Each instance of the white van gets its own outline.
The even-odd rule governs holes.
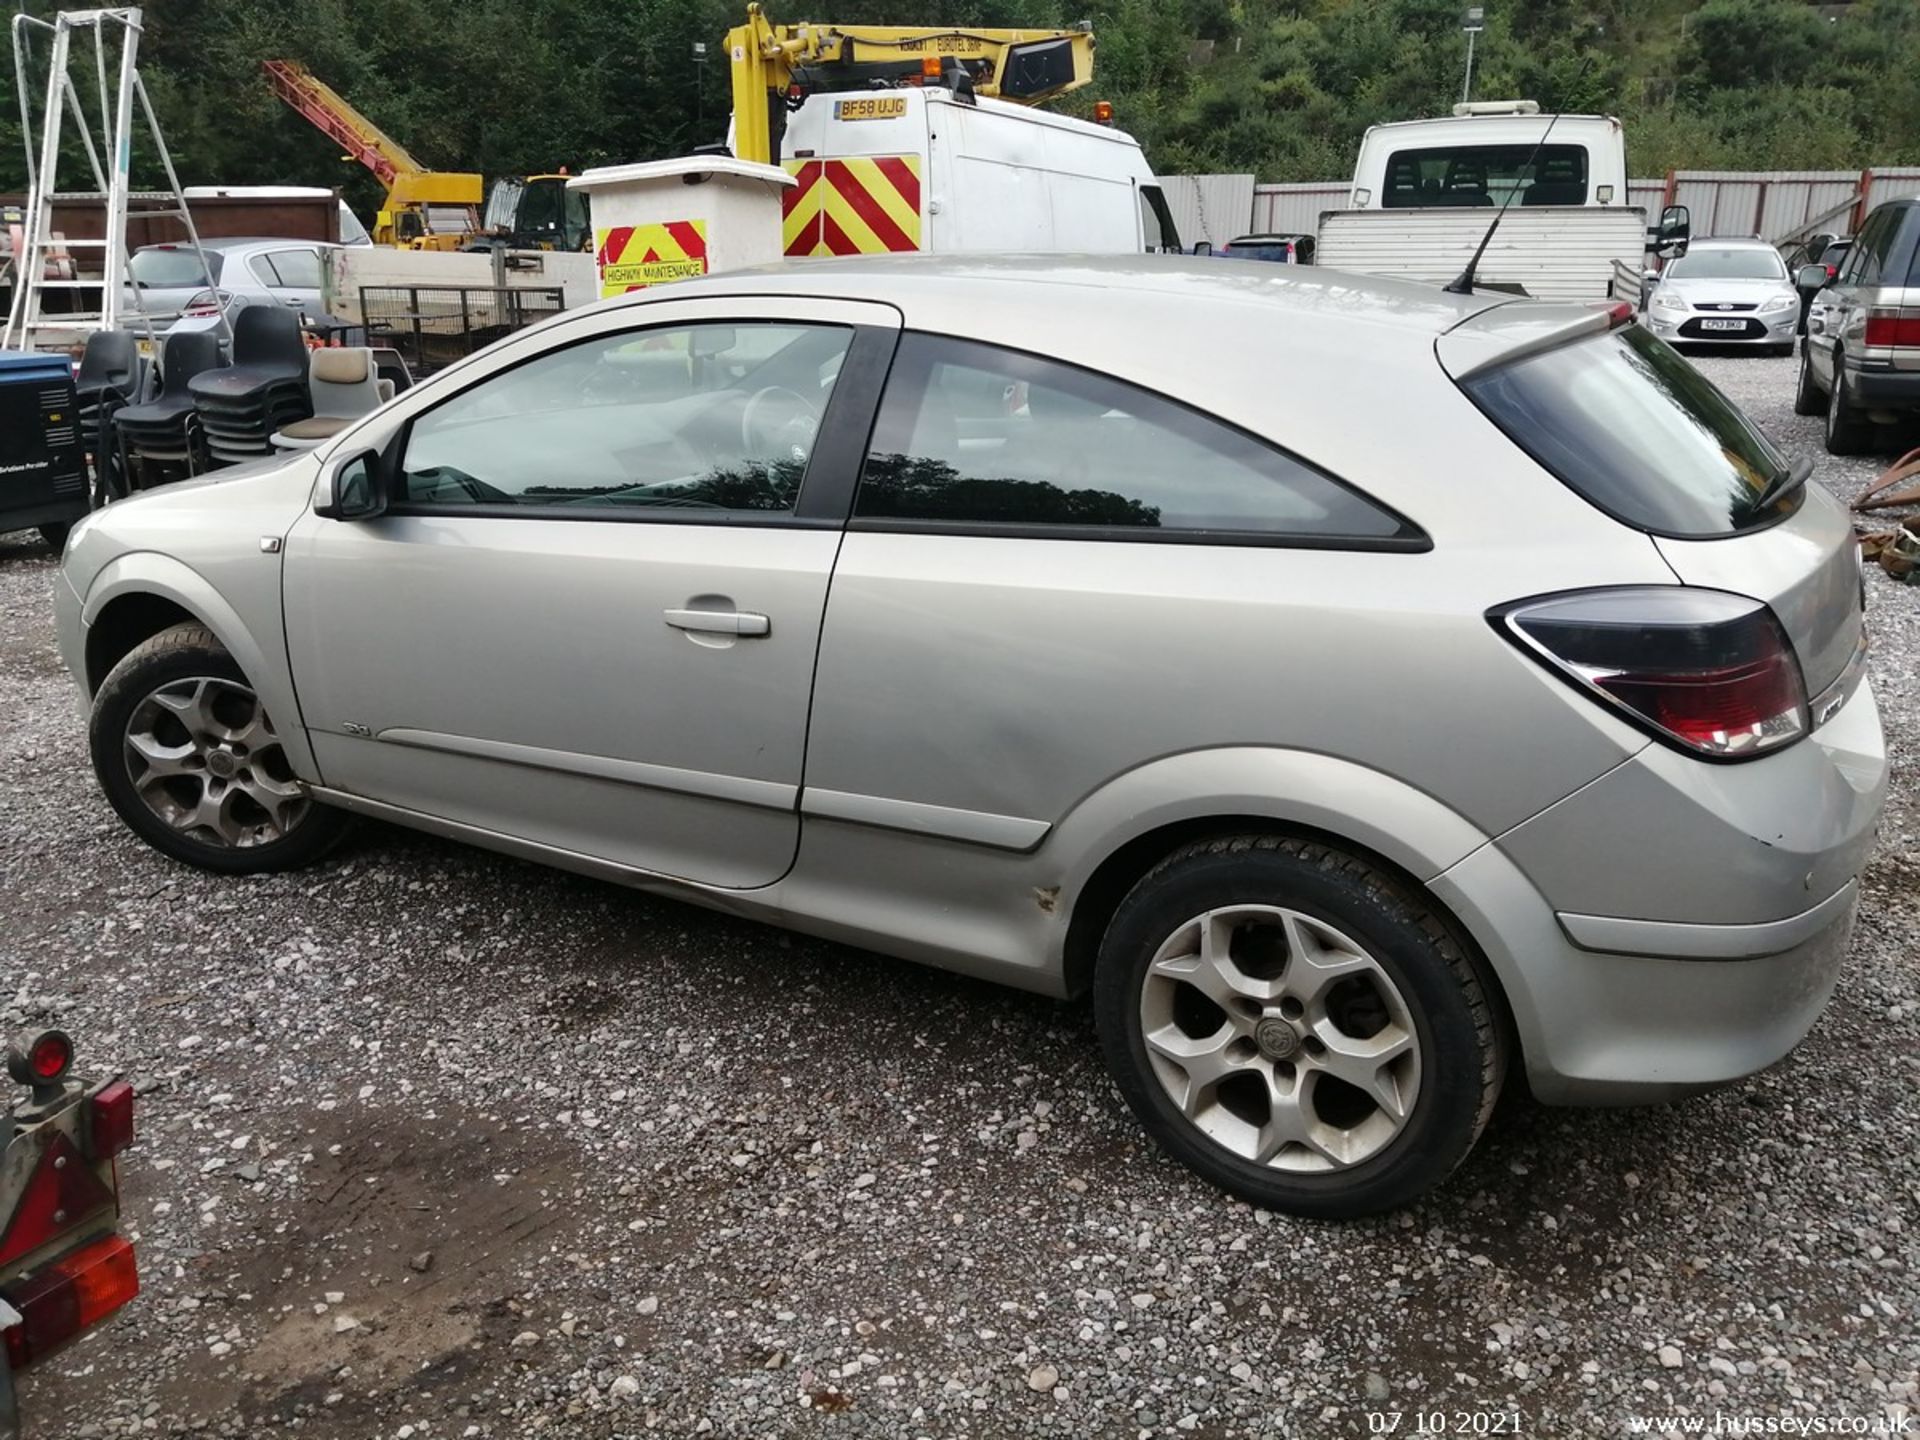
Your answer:
[[[1453,116],[1374,125],[1363,136],[1349,195],[1350,208],[1321,214],[1316,260],[1323,266],[1444,284],[1461,274],[1502,205],[1507,212],[1477,269],[1477,284],[1546,299],[1587,300],[1614,296],[1628,283],[1635,297],[1647,239],[1647,216],[1629,202],[1624,132],[1617,118],[1588,115],[1546,116],[1533,101],[1493,101],[1456,106]]]
[[[1054,252],[1134,253],[1180,247],[1170,210],[1136,139],[1115,128],[931,86],[813,94],[787,119],[781,143],[782,164],[798,183],[785,194],[784,248],[788,257],[896,252],[957,253]]]

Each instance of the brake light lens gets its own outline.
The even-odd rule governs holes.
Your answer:
[[[42,1084],[57,1083],[64,1075],[72,1061],[72,1047],[70,1039],[61,1031],[47,1031],[35,1039],[28,1052],[28,1066],[35,1079]]]
[[[107,1318],[139,1293],[134,1247],[123,1237],[109,1234],[33,1274],[8,1291],[7,1298],[23,1319],[4,1332],[8,1362],[17,1370],[45,1357]]]
[[[1907,346],[1920,347],[1920,314],[1909,315],[1898,309],[1882,308],[1869,311],[1865,325],[1864,342],[1868,348]]]
[[[1804,682],[1791,643],[1769,608],[1757,600],[1724,592],[1686,587],[1633,587],[1580,592],[1523,602],[1493,613],[1495,626],[1553,671],[1669,744],[1702,758],[1725,761],[1750,759],[1782,748],[1808,733],[1810,720]]]
[[[134,1137],[134,1090],[126,1080],[115,1080],[101,1087],[88,1099],[89,1145],[93,1159],[97,1162],[115,1157],[130,1145]]]

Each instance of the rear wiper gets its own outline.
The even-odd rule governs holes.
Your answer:
[[[1813,468],[1812,460],[1802,456],[1793,462],[1785,472],[1777,475],[1761,492],[1752,505],[1749,513],[1757,515],[1774,503],[1802,487],[1811,475]]]

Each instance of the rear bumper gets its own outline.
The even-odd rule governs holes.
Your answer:
[[[1665,1103],[1720,1087],[1765,1069],[1789,1054],[1809,1031],[1831,997],[1848,949],[1858,896],[1854,884],[1786,922],[1806,937],[1775,953],[1736,959],[1709,959],[1589,950],[1575,944],[1544,898],[1497,847],[1487,845],[1432,884],[1437,894],[1480,936],[1509,1002],[1529,1086],[1538,1099],[1551,1104],[1616,1105]],[[1769,926],[1685,926],[1692,949],[1734,951],[1772,942],[1761,935]],[[1672,925],[1642,941],[1673,949]]]
[[[1856,878],[1871,849],[1887,788],[1887,761],[1873,692],[1864,682],[1840,711],[1811,737],[1773,757],[1739,766],[1707,766],[1655,745],[1453,867],[1430,886],[1473,933],[1498,977],[1512,1014],[1529,1082],[1539,1099],[1568,1104],[1660,1103],[1731,1083],[1779,1061],[1807,1034],[1833,992],[1849,943],[1857,901]]]
[[[1847,368],[1847,386],[1856,402],[1869,409],[1920,409],[1920,370],[1911,371],[1857,367],[1850,364]]]

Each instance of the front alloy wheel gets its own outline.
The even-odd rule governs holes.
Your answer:
[[[248,677],[214,636],[200,625],[188,623],[165,629],[137,647],[116,664],[95,695],[88,734],[96,778],[122,820],[153,847],[178,860],[218,872],[250,874],[288,869],[318,859],[346,829],[347,815],[313,801],[294,773],[281,737]]]
[[[246,685],[214,676],[194,676],[161,684],[134,707],[126,732],[126,763],[134,789],[153,815],[182,835],[211,845],[234,848],[257,847],[285,839],[301,823],[312,803],[295,778],[258,696]]]

